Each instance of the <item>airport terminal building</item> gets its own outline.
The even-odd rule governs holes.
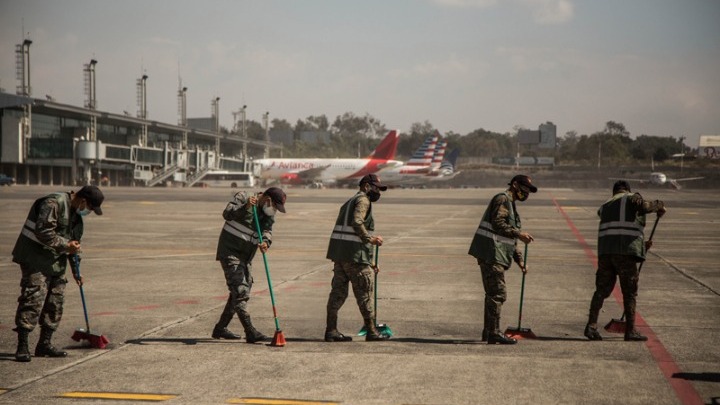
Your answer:
[[[18,184],[75,185],[79,184],[134,185],[152,186],[159,184],[194,185],[206,174],[213,171],[252,172],[252,155],[267,155],[274,145],[268,142],[244,138],[238,133],[224,133],[214,128],[204,129],[192,128],[187,125],[163,123],[129,115],[99,111],[90,106],[80,107],[60,103],[50,99],[41,99],[0,92],[0,172],[15,178]]]

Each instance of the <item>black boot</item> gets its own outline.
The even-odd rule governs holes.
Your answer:
[[[249,314],[245,313],[243,314],[239,314],[238,316],[244,328],[246,337],[246,343],[252,343],[266,341],[270,338],[269,337],[256,330],[253,325]]]
[[[218,325],[216,325],[212,333],[212,339],[220,339],[237,340],[242,338],[242,336],[236,334],[230,331],[225,327],[221,327]]]
[[[31,356],[29,352],[28,338],[30,331],[20,328],[16,328],[18,336],[18,341],[17,350],[15,356],[16,361],[21,362],[31,362]]]
[[[517,340],[513,338],[507,336],[502,333],[495,331],[494,333],[490,333],[488,337],[488,344],[516,344]]]
[[[389,340],[390,336],[386,334],[380,333],[377,329],[373,320],[365,320],[365,326],[367,330],[366,341],[382,341]]]
[[[647,341],[648,339],[647,337],[639,333],[635,328],[635,314],[634,307],[630,308],[626,308],[626,326],[624,338],[625,341]]]
[[[482,342],[486,342],[488,339],[489,334],[492,332],[485,328],[483,328],[482,333],[481,340]]]
[[[35,350],[35,357],[67,357],[68,353],[57,349],[51,344],[51,338],[54,331],[45,327],[41,327],[41,335],[38,343]]]
[[[584,335],[590,340],[593,341],[601,341],[602,337],[598,331],[596,325],[592,325],[588,323],[584,331]]]
[[[336,330],[330,331],[326,331],[325,333],[324,340],[327,342],[348,342],[352,341],[352,337],[344,335],[335,329]]]

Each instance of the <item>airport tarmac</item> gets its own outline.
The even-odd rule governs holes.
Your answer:
[[[67,285],[65,313],[52,343],[70,352],[64,359],[33,358],[31,363],[15,363],[16,334],[12,331],[20,278],[19,266],[11,261],[11,251],[31,204],[36,198],[68,187],[14,186],[0,189],[0,403],[140,403],[145,401],[191,404],[251,403],[260,404],[685,404],[720,403],[720,204],[715,191],[642,189],[644,197],[664,200],[669,209],[656,230],[654,246],[642,270],[638,303],[640,330],[651,338],[647,343],[630,342],[601,330],[605,340],[591,343],[582,335],[594,286],[598,207],[609,197],[610,189],[541,189],[518,207],[524,229],[536,238],[529,248],[522,325],[539,335],[510,346],[481,344],[484,293],[478,265],[466,251],[489,199],[505,185],[496,188],[443,190],[389,190],[373,208],[377,232],[387,241],[380,249],[378,321],[389,325],[396,336],[388,342],[367,342],[357,336],[351,343],[325,343],[323,337],[332,265],[324,256],[339,207],[355,190],[288,189],[287,214],[278,214],[268,258],[281,328],[288,344],[284,347],[211,339],[210,335],[228,294],[221,268],[215,260],[216,241],[223,223],[221,213],[232,193],[230,189],[105,188],[104,216],[90,215],[85,222],[82,269],[92,331],[107,336],[111,343],[106,350],[93,349],[70,338],[76,328],[85,327],[79,289],[72,281]],[[249,306],[257,328],[270,335],[275,328],[262,257],[257,255],[253,269],[255,284]],[[508,300],[503,307],[501,327],[517,326],[521,273],[515,265],[506,273]],[[352,293],[340,313],[340,331],[355,335],[363,323]],[[599,323],[604,324],[623,313],[616,294],[606,301]],[[229,325],[232,332],[243,333],[237,318]],[[37,328],[30,340],[32,352],[39,334]]]

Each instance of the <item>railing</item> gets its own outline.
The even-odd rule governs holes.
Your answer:
[[[206,167],[207,168],[200,169],[192,176],[188,177],[186,180],[185,186],[187,187],[191,187],[203,178],[211,169]]]
[[[168,168],[164,171],[154,177],[146,183],[146,187],[152,187],[156,185],[165,180],[174,174],[181,169],[177,165],[173,165]]]

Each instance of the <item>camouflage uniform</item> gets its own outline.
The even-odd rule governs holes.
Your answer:
[[[256,253],[259,242],[251,206],[246,204],[249,196],[244,192],[238,192],[227,205],[223,213],[225,222],[219,238],[216,256],[222,267],[229,293],[227,302],[216,326],[216,330],[225,330],[236,313],[244,328],[249,340],[253,340],[252,335],[261,336],[254,328],[247,307],[253,283],[251,262]],[[257,209],[263,240],[269,246],[272,242],[272,226],[275,218],[264,214],[263,209]]]
[[[598,266],[595,283],[596,288],[591,301],[588,322],[589,327],[596,329],[599,314],[605,299],[609,297],[614,289],[617,277],[619,278],[623,299],[627,333],[634,332],[634,327],[639,276],[639,270],[636,264],[645,260],[645,248],[643,230],[646,221],[645,214],[655,212],[664,207],[663,201],[644,201],[641,195],[636,193],[622,192],[616,194],[598,209],[598,214],[601,218],[598,237]]]
[[[484,330],[483,335],[498,333],[502,306],[507,297],[504,273],[509,267],[513,259],[518,264],[522,263],[522,254],[517,246],[516,239],[521,234],[521,221],[510,192],[506,191],[493,197],[486,210],[474,237],[468,253],[476,258],[481,270],[485,293],[484,318]]]
[[[349,291],[348,283],[352,284],[354,294],[360,311],[366,324],[372,325],[375,330],[374,319],[374,309],[371,303],[371,295],[374,288],[374,272],[371,267],[373,256],[372,246],[369,242],[371,237],[370,232],[374,230],[374,223],[371,202],[365,193],[359,191],[355,196],[346,202],[341,208],[328,248],[327,258],[334,261],[332,286],[327,305],[327,329],[334,332],[337,328],[337,322],[338,312],[346,300]]]
[[[80,241],[83,231],[82,217],[71,210],[70,205],[71,197],[69,193],[55,193],[37,200],[33,205],[13,250],[13,261],[19,264],[22,272],[21,287],[15,321],[17,329],[31,332],[39,322],[42,328],[51,332],[57,330],[63,314],[64,292],[67,282],[65,275],[68,258],[66,252],[68,244],[71,240]]]

